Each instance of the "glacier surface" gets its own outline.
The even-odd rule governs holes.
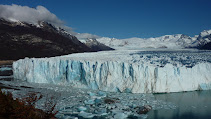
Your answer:
[[[185,58],[191,62],[197,59],[196,62],[192,63],[191,67],[189,67],[190,63],[185,64],[180,62],[184,61],[182,60],[175,60],[175,57],[181,59],[181,55],[180,53],[176,55],[170,52],[165,55],[161,54],[160,56],[154,55],[157,54],[153,52],[143,53],[145,51],[108,51],[93,53],[80,53],[57,57],[47,58],[27,58],[19,60],[13,63],[13,68],[14,78],[30,82],[39,83],[48,83],[62,85],[69,85],[75,87],[115,92],[147,93],[179,92],[184,91],[203,90],[207,90],[211,89],[211,73],[210,52],[205,52],[207,55],[207,59],[201,56],[196,58],[196,54],[188,52],[189,56],[183,56],[183,59]],[[166,59],[165,63],[162,62],[162,59]],[[162,63],[164,65],[157,65]]]

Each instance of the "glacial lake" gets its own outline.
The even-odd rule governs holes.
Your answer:
[[[202,91],[184,92],[177,93],[159,94],[154,94],[155,98],[159,100],[163,100],[163,101],[175,103],[175,104],[177,107],[176,109],[172,110],[160,109],[162,110],[153,110],[148,113],[148,118],[151,119],[210,119],[211,117],[211,91],[209,90],[207,91]]]

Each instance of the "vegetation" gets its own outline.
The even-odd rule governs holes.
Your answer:
[[[46,101],[44,105],[46,106],[46,110],[45,112],[39,109],[36,109],[35,107],[35,103],[42,98],[42,95],[38,95],[35,93],[31,93],[27,94],[27,96],[21,99],[16,99],[14,100],[11,93],[5,93],[0,90],[0,119],[55,119],[55,116],[57,112],[54,112],[55,105],[56,105],[52,100],[53,98],[46,99]]]

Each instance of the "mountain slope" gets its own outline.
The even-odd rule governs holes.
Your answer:
[[[189,36],[182,34],[178,34],[174,35],[167,35],[159,37],[153,38],[138,38],[134,37],[134,38],[123,39],[119,39],[111,38],[113,39],[107,38],[102,38],[96,39],[100,42],[103,43],[108,46],[116,49],[127,48],[125,49],[132,48],[174,48],[178,49],[187,47],[192,41],[192,40]]]
[[[74,36],[68,34],[61,30],[62,29],[57,29],[50,24],[49,24],[45,22],[40,22],[38,26],[22,22],[10,22],[0,18],[0,59],[9,59],[14,60],[26,57],[47,57],[63,55],[74,53],[82,52],[86,52],[95,51],[93,50],[82,43]]]
[[[206,49],[210,50],[211,48],[211,47],[208,47],[211,45],[209,45],[211,41],[211,30],[205,30],[201,32],[198,36],[195,42],[192,43],[192,46],[195,47],[196,47],[200,49]]]
[[[114,50],[114,49],[109,47],[104,44],[99,42],[94,38],[89,38],[85,39],[78,39],[90,48],[97,51],[101,51]]]
[[[208,43],[200,47],[199,49],[204,50],[211,50],[211,42]]]

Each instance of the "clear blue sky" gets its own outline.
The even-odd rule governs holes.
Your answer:
[[[32,7],[36,7],[37,5],[41,5],[45,7],[53,13],[57,15],[60,19],[66,22],[66,25],[72,27],[76,32],[83,33],[89,33],[107,37],[122,38],[139,37],[143,38],[154,37],[170,34],[184,34],[192,36],[199,33],[203,30],[211,29],[211,0],[0,0],[0,4],[4,4],[11,5],[11,4],[24,5]]]

